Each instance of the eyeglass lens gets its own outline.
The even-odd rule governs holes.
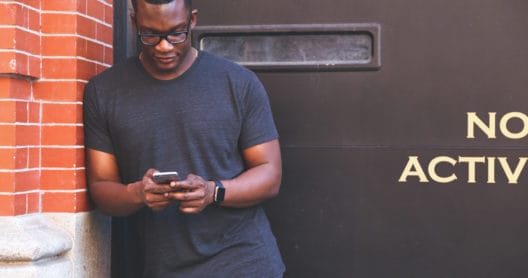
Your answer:
[[[170,43],[174,44],[181,43],[185,41],[187,36],[187,32],[174,32],[176,33],[168,34],[141,34],[141,41],[145,44],[151,45],[155,45],[159,43],[163,38],[165,39]]]

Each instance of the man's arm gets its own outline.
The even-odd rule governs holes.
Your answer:
[[[253,206],[277,195],[279,191],[282,175],[282,165],[279,141],[277,139],[247,148],[242,153],[247,169],[240,175],[230,180],[222,180],[226,191],[225,198],[221,205],[227,207],[239,208]],[[215,185],[214,181],[206,181],[195,175],[191,174],[183,181],[172,182],[171,186],[183,190],[166,194],[171,199],[180,201],[179,205],[182,212],[187,213],[199,213],[207,206],[213,202],[213,194]]]
[[[228,207],[247,207],[258,204],[268,199],[275,197],[279,192],[282,176],[282,165],[279,141],[277,139],[245,149],[242,154],[246,164],[247,170],[234,179],[222,181],[226,189],[225,199],[222,205]]]
[[[87,149],[86,153],[87,161],[87,171],[89,192],[92,199],[100,210],[105,213],[114,216],[126,216],[135,212],[146,205],[155,210],[161,210],[171,202],[165,198],[163,194],[153,194],[154,188],[159,188],[160,186],[155,185],[151,178],[155,170],[153,169],[148,170],[142,180],[127,185],[121,184],[116,161],[114,155],[92,149]]]

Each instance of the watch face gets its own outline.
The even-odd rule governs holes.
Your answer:
[[[224,201],[225,192],[225,188],[223,187],[217,187],[217,193],[216,197],[217,195],[217,200],[215,201],[220,202]]]
[[[215,186],[214,202],[217,203],[224,201],[225,193],[225,189],[223,185],[220,181],[215,181],[216,187]]]

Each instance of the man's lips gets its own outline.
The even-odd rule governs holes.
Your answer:
[[[157,56],[156,58],[160,63],[164,63],[164,64],[173,62],[175,58],[175,56],[166,56],[168,57],[162,56]]]

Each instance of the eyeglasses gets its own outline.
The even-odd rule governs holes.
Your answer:
[[[179,44],[185,42],[188,36],[190,29],[190,25],[192,17],[192,14],[189,14],[189,19],[187,23],[187,27],[185,31],[179,31],[167,33],[159,34],[144,33],[138,32],[137,34],[142,44],[148,46],[154,46],[160,43],[163,38],[172,44]]]

